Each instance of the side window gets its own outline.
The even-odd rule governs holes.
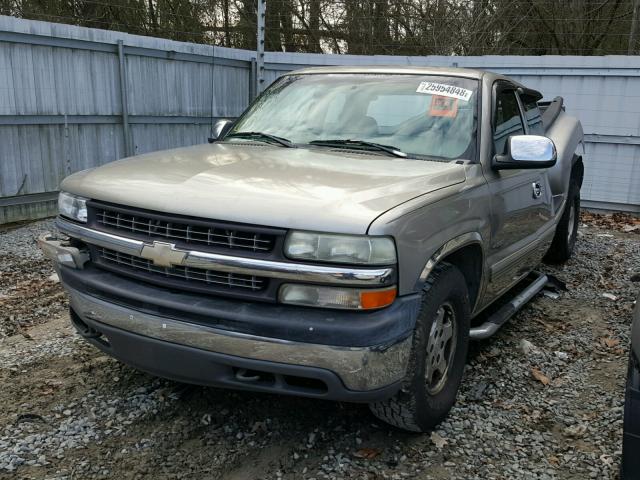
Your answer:
[[[535,97],[528,95],[522,95],[521,98],[525,111],[525,116],[529,133],[535,135],[544,135],[545,131],[542,120],[542,116]]]
[[[494,143],[495,153],[500,154],[505,153],[506,143],[507,138],[512,135],[519,135],[524,134],[524,130],[515,91],[511,90],[503,90],[498,93],[496,100]]]

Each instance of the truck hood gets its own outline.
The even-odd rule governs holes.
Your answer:
[[[104,201],[158,211],[214,219],[278,227],[349,233],[365,233],[373,220],[386,211],[411,199],[465,180],[464,166],[453,163],[398,159],[367,152],[312,148],[285,148],[258,143],[229,143],[202,145],[150,153],[113,162],[97,168],[76,173],[63,181],[61,188],[71,193]]]

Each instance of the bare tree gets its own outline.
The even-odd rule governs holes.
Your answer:
[[[266,50],[287,51],[409,55],[560,54],[592,55],[636,52],[640,13],[640,0],[461,0],[267,0],[266,21]],[[253,49],[256,45],[256,0],[0,0],[0,13],[35,19],[159,36],[179,40]]]

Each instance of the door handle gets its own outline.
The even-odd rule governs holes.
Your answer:
[[[532,190],[533,198],[536,199],[541,197],[542,193],[542,185],[538,182],[533,182],[532,185]]]

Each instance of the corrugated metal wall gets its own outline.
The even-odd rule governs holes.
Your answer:
[[[234,117],[241,113],[255,93],[255,52],[207,46],[0,16],[0,223],[39,217],[51,212],[59,181],[71,172],[106,163],[131,154],[205,142],[212,122],[221,117]],[[284,72],[309,65],[393,64],[475,67],[502,72],[544,92],[547,98],[563,95],[569,113],[580,116],[586,135],[586,176],[582,194],[587,206],[640,211],[640,58],[621,56],[599,57],[434,57],[344,56],[309,54],[267,53],[265,57],[265,87]]]
[[[29,21],[0,16],[0,223],[38,217],[52,213],[60,180],[72,172],[96,166],[133,154],[205,142],[212,122],[221,117],[237,117],[249,103],[253,85],[251,78],[253,52],[211,47],[43,22]]]

